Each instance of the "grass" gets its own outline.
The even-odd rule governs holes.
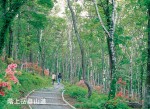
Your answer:
[[[108,95],[102,94],[96,93],[98,92],[93,92],[92,96],[89,98],[86,97],[87,93],[87,89],[74,85],[72,85],[66,84],[65,87],[66,90],[65,95],[66,99],[78,109],[130,109],[124,101],[124,100],[119,98],[111,100],[108,101]],[[71,100],[72,99],[74,100]]]

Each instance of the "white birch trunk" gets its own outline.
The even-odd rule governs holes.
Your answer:
[[[73,73],[74,75],[73,70],[73,60],[72,57],[73,59],[72,53],[73,55],[72,51],[73,53],[72,40],[71,32],[70,28],[72,28],[72,26],[69,22],[68,27],[68,40],[69,42],[68,46],[69,44],[70,57],[70,82],[73,83]]]

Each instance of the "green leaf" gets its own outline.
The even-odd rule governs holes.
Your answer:
[[[53,6],[53,2],[50,0],[38,0],[38,4],[39,4],[45,7],[52,8]]]

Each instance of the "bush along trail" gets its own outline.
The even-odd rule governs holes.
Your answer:
[[[1,68],[3,72],[1,73],[0,74],[0,78],[2,78],[0,81],[0,109],[52,109],[72,109],[70,108],[76,109],[74,108],[81,109],[131,109],[127,104],[126,100],[130,99],[122,94],[121,91],[118,91],[115,98],[110,100],[108,100],[108,95],[101,92],[101,87],[97,86],[93,86],[93,92],[90,98],[87,97],[88,91],[85,84],[83,80],[81,80],[75,84],[65,83],[64,82],[65,86],[62,84],[58,84],[56,83],[53,85],[48,73],[44,74],[47,76],[41,76],[38,74],[32,72],[19,71],[19,69],[17,69],[17,64],[10,64],[6,67]],[[123,78],[119,78],[117,82],[118,86],[122,88],[122,87],[127,84],[121,79]],[[65,95],[64,97],[62,93],[65,88]],[[6,68],[5,70],[3,69]]]
[[[75,109],[74,107],[70,105],[67,101],[64,100],[64,98],[63,94],[64,88],[63,84],[59,84],[59,86],[56,82],[52,87],[51,83],[52,84],[51,78],[47,75],[49,74],[47,72],[44,77],[39,75],[39,74],[28,72],[22,71],[22,72],[17,69],[17,64],[9,64],[5,70],[2,71],[4,72],[0,74],[0,78],[2,78],[0,82],[0,109],[71,109],[72,107]]]
[[[18,71],[17,66],[17,64],[11,64],[5,69],[7,70],[1,70],[4,71],[0,73],[0,78],[3,78],[0,81],[0,109],[22,109],[26,108],[28,109],[27,101],[23,101],[23,99],[28,93],[34,89],[39,89],[43,87],[50,87],[51,85],[51,81],[49,77],[43,77],[37,74],[33,73],[31,73],[23,71]]]
[[[66,84],[65,87],[65,99],[74,106],[78,109],[131,109],[127,104],[125,99],[122,97],[120,97],[120,95],[115,97],[114,99],[108,100],[108,95],[100,93],[96,91],[93,92],[91,97],[89,98],[87,98],[87,89],[83,87],[83,84],[82,86],[77,84],[77,85]]]

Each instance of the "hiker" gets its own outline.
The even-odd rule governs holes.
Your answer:
[[[54,86],[55,79],[56,81],[56,76],[53,72],[52,77],[52,83]]]
[[[58,76],[57,80],[58,84],[59,85],[61,81],[62,77],[61,73],[59,73]]]

